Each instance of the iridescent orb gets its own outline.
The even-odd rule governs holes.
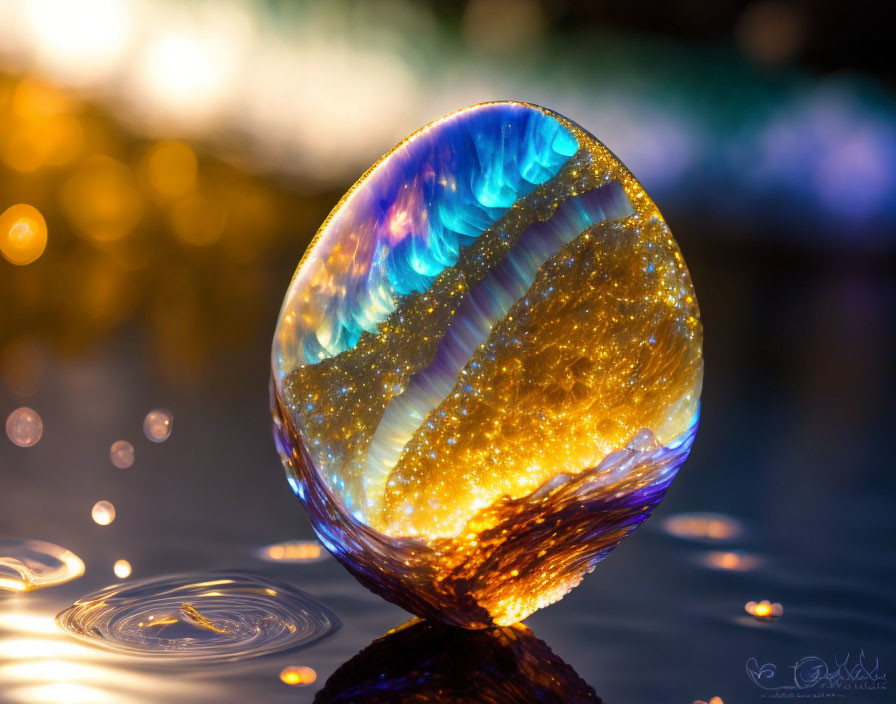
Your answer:
[[[304,503],[320,540],[364,585],[415,614],[470,628],[512,624],[562,597],[654,510],[689,452],[696,431],[703,369],[701,327],[695,294],[681,254],[657,208],[624,165],[590,134],[561,115],[532,105],[508,102],[477,105],[442,118],[411,135],[374,165],[337,204],[302,259],[284,300],[273,344],[273,405],[277,440],[291,486]]]

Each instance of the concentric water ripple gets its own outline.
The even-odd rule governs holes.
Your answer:
[[[308,595],[289,585],[256,574],[224,573],[174,575],[137,581],[109,587],[84,597],[56,617],[56,621],[66,632],[92,644],[120,652],[188,663],[233,662],[304,646],[322,638],[340,627],[338,619],[324,606]]]

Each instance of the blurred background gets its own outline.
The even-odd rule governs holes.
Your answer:
[[[324,599],[345,623],[339,634],[301,655],[234,672],[146,680],[53,678],[53,664],[24,670],[4,666],[2,644],[22,634],[0,629],[0,701],[222,701],[221,680],[235,699],[310,701],[314,688],[289,689],[276,677],[283,663],[312,664],[321,684],[339,665],[407,615],[369,595],[333,562],[267,569],[252,557],[256,547],[312,533],[286,483],[271,442],[267,398],[270,343],[282,295],[305,247],[339,197],[373,161],[411,131],[448,111],[485,100],[512,98],[549,106],[594,133],[629,166],[662,210],[689,263],[704,316],[707,364],[702,425],[692,456],[654,519],[560,604],[529,619],[534,631],[608,701],[759,700],[759,690],[743,676],[748,656],[788,665],[803,656],[865,651],[896,668],[893,449],[896,336],[896,67],[887,2],[685,0],[629,4],[567,0],[371,1],[6,0],[0,4],[0,214],[0,417],[27,405],[43,416],[43,438],[31,449],[0,441],[0,535],[57,542],[85,558],[85,577],[52,590],[0,600],[0,613],[53,614],[83,594],[113,581],[112,562],[126,556],[138,577],[223,567],[266,569]],[[755,570],[697,567],[703,547],[670,540],[656,527],[665,515],[715,510],[746,526],[739,540],[725,548],[758,556]],[[743,603],[764,597],[783,601],[786,616],[769,629],[743,623]],[[159,446],[142,438],[143,416],[157,406],[172,410],[175,432]],[[118,438],[134,443],[134,468],[116,470],[107,449]],[[114,502],[119,518],[104,528],[90,521],[90,508],[99,498]],[[27,220],[23,255],[9,245]]]

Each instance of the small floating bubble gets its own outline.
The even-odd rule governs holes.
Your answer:
[[[116,576],[121,579],[126,579],[132,574],[132,568],[130,564],[127,560],[122,559],[114,562],[113,570]]]
[[[27,407],[22,407],[13,411],[6,420],[6,432],[10,440],[16,445],[23,448],[35,446],[41,438],[43,430],[42,420],[36,411]]]
[[[290,666],[283,669],[280,674],[280,678],[283,683],[292,686],[307,686],[314,683],[317,678],[317,674],[315,670],[309,667],[303,666]]]
[[[783,615],[783,606],[779,603],[772,603],[767,600],[763,600],[759,602],[751,601],[745,605],[745,611],[752,616],[760,620],[769,620],[777,618]]]
[[[179,575],[133,581],[123,585],[110,587],[84,597],[57,616],[57,623],[68,633],[90,643],[120,652],[187,663],[232,662],[295,648],[318,640],[339,627],[338,619],[325,607],[308,595],[289,585],[255,575],[239,573],[215,573],[204,575]]]
[[[162,409],[157,409],[148,413],[144,419],[143,428],[145,436],[152,442],[160,443],[166,440],[170,437],[173,427],[173,416],[169,411]]]
[[[104,501],[98,501],[93,507],[91,513],[92,519],[98,524],[104,526],[111,524],[115,519],[116,515],[116,511],[114,506],[111,502],[103,500]]]
[[[22,592],[63,583],[84,575],[85,567],[83,561],[72,552],[57,545],[37,540],[0,540],[0,589]]]
[[[256,551],[256,556],[264,561],[291,563],[308,563],[317,562],[327,558],[327,554],[316,541],[309,541],[293,540],[270,545]]]
[[[123,469],[129,468],[134,464],[135,458],[135,452],[132,444],[123,440],[119,440],[112,444],[110,451],[110,459],[112,463],[116,468]]]
[[[724,514],[697,512],[673,515],[666,519],[662,524],[665,532],[679,538],[706,541],[724,541],[731,540],[743,534],[743,525],[737,520]]]

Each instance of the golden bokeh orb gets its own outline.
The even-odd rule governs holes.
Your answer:
[[[198,173],[198,162],[195,154],[189,146],[181,142],[164,140],[158,143],[148,153],[144,163],[144,170],[150,184],[157,193],[166,198],[176,198],[186,195],[192,191],[196,184]]]
[[[290,666],[283,669],[280,674],[281,681],[290,686],[307,686],[314,683],[318,677],[315,670],[306,666]]]
[[[7,209],[0,217],[0,253],[6,260],[15,265],[22,266],[29,264],[37,260],[44,253],[47,243],[48,235],[46,223],[42,214],[33,206],[25,204],[16,204]]]
[[[93,507],[91,513],[92,518],[97,525],[105,526],[110,524],[115,520],[116,512],[114,505],[108,501],[103,500],[97,502]]]

